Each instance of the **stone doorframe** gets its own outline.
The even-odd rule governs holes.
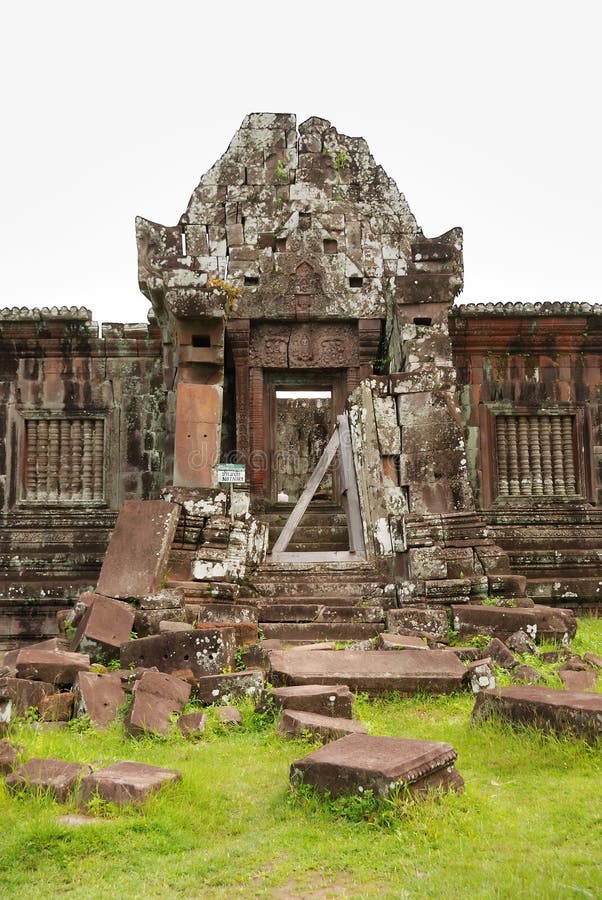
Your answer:
[[[254,501],[270,501],[273,491],[271,480],[272,433],[275,414],[275,384],[285,380],[301,384],[325,386],[333,391],[333,416],[341,414],[347,397],[362,379],[371,374],[373,361],[377,357],[381,331],[381,319],[314,321],[296,322],[292,321],[233,319],[227,323],[227,336],[235,371],[237,450],[238,461],[246,464]]]

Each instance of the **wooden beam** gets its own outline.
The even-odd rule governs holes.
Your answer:
[[[339,451],[343,478],[344,502],[348,529],[350,550],[361,554],[365,554],[365,544],[356,474],[351,443],[351,438],[347,414],[337,416],[340,438]]]

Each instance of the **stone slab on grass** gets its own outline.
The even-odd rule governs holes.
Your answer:
[[[118,672],[103,674],[89,672],[79,674],[75,688],[77,716],[87,715],[97,728],[103,729],[116,719],[120,708],[124,706],[126,699],[126,694],[122,686],[121,678]]]
[[[185,713],[179,716],[177,724],[179,729],[183,736],[188,737],[194,737],[202,735],[206,728],[207,718],[204,713],[196,712]]]
[[[318,651],[304,652],[299,650],[292,653],[276,651],[270,654],[271,680],[276,685],[325,684],[346,684],[353,692],[366,692],[373,695],[394,691],[409,695],[422,691],[438,694],[450,693],[461,689],[466,675],[466,668],[450,650],[404,650],[393,653],[389,651]]]
[[[354,696],[346,685],[324,685],[308,684],[276,688],[271,691],[270,695],[276,707],[308,712],[323,716],[351,719],[353,714]]]
[[[316,738],[324,742],[335,741],[349,734],[361,733],[365,735],[366,729],[361,722],[347,718],[340,718],[298,710],[284,709],[279,719],[276,730],[279,735],[289,739],[297,739],[309,734],[312,738]]]
[[[118,806],[143,803],[149,796],[168,784],[181,780],[181,775],[179,771],[136,762],[122,761],[88,775],[82,779],[78,794],[78,803],[84,808],[93,796],[98,796],[106,802],[114,803]]]
[[[490,635],[504,641],[520,629],[535,641],[550,640],[567,645],[576,633],[576,621],[574,613],[570,610],[543,606],[537,606],[533,608],[513,608],[489,606],[468,605],[466,606],[452,606],[453,628],[462,636],[479,634]]]
[[[159,589],[167,567],[168,559],[180,512],[180,505],[160,500],[154,501],[127,500],[122,505],[105,555],[96,590],[99,594],[116,599],[141,598],[156,593]]]
[[[91,766],[52,758],[45,759],[32,758],[6,777],[6,787],[13,792],[24,790],[39,792],[47,791],[54,796],[57,801],[62,803],[67,800],[76,787],[79,779],[91,772]]]
[[[131,735],[146,734],[166,735],[170,730],[172,724],[171,717],[174,713],[180,713],[190,696],[191,686],[180,679],[161,672],[146,671],[134,685],[131,705],[126,715],[124,725],[126,732]]]
[[[215,708],[216,719],[223,725],[230,726],[237,726],[242,724],[242,716],[240,711],[234,706],[228,705]]]
[[[13,744],[9,741],[5,740],[0,740],[0,774],[4,775],[8,774],[18,767],[25,750],[22,745]]]
[[[90,667],[90,659],[87,654],[44,649],[40,649],[35,645],[20,650],[16,663],[17,678],[46,682],[56,686],[73,686],[79,671],[88,671]]]
[[[93,602],[84,613],[71,643],[71,650],[87,653],[93,661],[104,663],[119,658],[119,652],[121,644],[128,640],[133,626],[135,615],[134,609],[127,603],[96,594]]]
[[[458,754],[449,743],[357,734],[353,734],[330,743],[291,764],[290,777],[292,784],[307,783],[321,792],[329,792],[332,796],[361,795],[370,790],[376,795],[386,797],[404,787],[413,796],[420,797],[434,791],[462,790],[464,782],[454,766]]]
[[[539,727],[560,734],[573,734],[592,740],[602,735],[602,694],[573,691],[563,691],[529,685],[527,686],[505,687],[479,693],[472,712],[472,719],[477,721],[496,715],[508,721],[519,724]]]
[[[55,686],[47,682],[37,681],[9,676],[2,676],[0,680],[0,721],[9,722],[14,718],[25,715],[30,708],[38,708],[43,697],[54,693]]]
[[[165,633],[129,641],[121,646],[120,658],[122,667],[127,669],[131,666],[149,668],[154,666],[162,672],[171,673],[179,673],[190,672],[194,679],[205,675],[220,674],[223,670],[234,666],[236,649],[233,629],[225,627],[196,629],[192,632]]]
[[[201,703],[211,704],[228,700],[249,698],[255,701],[260,701],[263,696],[265,688],[264,672],[260,669],[249,669],[244,671],[204,676],[197,679],[193,688],[193,694]]]

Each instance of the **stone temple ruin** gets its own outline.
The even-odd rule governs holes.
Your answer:
[[[264,636],[291,640],[368,637],[384,627],[387,610],[398,627],[419,622],[429,631],[446,630],[450,607],[457,629],[476,627],[495,608],[479,605],[485,597],[536,608],[600,609],[601,572],[600,365],[601,307],[580,303],[453,305],[463,286],[462,235],[460,228],[426,239],[400,191],[372,157],[365,140],[341,135],[324,119],[312,118],[298,127],[293,115],[248,115],[222,158],[203,176],[177,226],[136,220],[140,288],[151,304],[147,324],[96,324],[84,307],[0,310],[0,640],[5,648],[56,633],[56,613],[95,585],[109,537],[124,501],[162,499],[178,504],[179,518],[159,582],[183,585],[187,599],[255,597]],[[343,595],[369,599],[374,609],[342,623],[328,617],[328,601]],[[321,459],[323,472],[304,515],[284,525]],[[218,482],[217,463],[243,464],[245,482],[230,488]],[[299,609],[284,609],[294,593]]]
[[[567,692],[529,686],[495,689],[494,663],[523,682],[536,682],[538,673],[516,657],[546,637],[567,646],[575,633],[575,613],[600,610],[602,538],[601,398],[602,306],[574,303],[453,305],[463,285],[462,231],[457,227],[436,238],[425,238],[401,192],[373,158],[364,139],[343,136],[324,119],[312,118],[297,127],[293,115],[248,115],[222,158],[203,176],[177,226],[136,220],[140,288],[150,304],[147,324],[96,324],[86,308],[0,310],[0,650],[7,650],[0,673],[0,727],[34,705],[42,718],[63,720],[82,713],[104,728],[134,693],[125,721],[127,734],[165,734],[191,695],[207,705],[242,693],[263,703],[265,669],[275,687],[271,702],[285,708],[278,727],[283,735],[315,734],[335,743],[294,763],[290,775],[334,792],[367,783],[381,793],[402,782],[417,792],[462,787],[451,745],[371,736],[352,717],[352,692],[446,693],[467,686],[479,695],[474,718],[496,713],[596,738],[600,731],[601,696],[591,694],[602,660],[554,652]],[[177,777],[178,772],[132,771],[90,775],[89,793],[107,781],[107,797],[121,802]],[[11,784],[74,784],[83,768],[55,760],[32,760],[9,777]],[[487,649],[448,647],[452,631],[461,638],[487,634]],[[203,732],[204,713],[182,714],[178,724],[185,735]],[[19,752],[0,746],[0,766],[12,772]],[[238,711],[220,706],[221,721],[236,724]],[[118,662],[122,671],[100,673],[90,665]]]

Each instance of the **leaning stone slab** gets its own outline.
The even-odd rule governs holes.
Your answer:
[[[483,649],[483,658],[489,657],[500,667],[508,671],[516,667],[519,663],[517,658],[499,638],[493,638],[491,642]]]
[[[16,663],[17,678],[21,678],[50,683],[56,686],[72,686],[80,671],[88,671],[90,667],[90,659],[88,654],[39,649],[35,645],[20,650]]]
[[[313,713],[317,715],[348,719],[352,719],[354,696],[346,685],[322,685],[309,684],[276,688],[271,691],[270,695],[276,707]]]
[[[478,694],[472,714],[473,720],[483,720],[492,715],[497,715],[508,721],[520,724],[540,727],[558,733],[572,733],[592,740],[602,735],[602,694],[572,691],[561,691],[535,686],[500,687],[491,691],[484,691]]]
[[[171,673],[189,670],[194,678],[219,673],[234,666],[236,649],[233,629],[226,627],[197,629],[193,632],[165,633],[138,639],[122,644],[120,657],[122,667],[127,668],[131,666],[149,668],[154,666],[162,672]]]
[[[72,717],[74,705],[74,695],[72,691],[65,691],[46,695],[41,699],[39,707],[39,719],[43,722],[68,722]]]
[[[126,696],[119,673],[97,674],[89,672],[79,674],[75,687],[77,716],[87,715],[97,728],[104,729],[117,718],[119,708],[125,704]]]
[[[290,780],[295,785],[306,783],[323,792],[329,792],[332,796],[361,795],[370,790],[377,796],[387,797],[397,790],[405,788],[413,797],[423,797],[434,791],[462,790],[464,782],[454,766],[458,754],[449,743],[353,734],[325,746],[294,762],[290,770]]]
[[[176,713],[180,713],[190,696],[191,686],[180,679],[161,672],[146,671],[134,686],[131,705],[125,717],[124,727],[128,734],[135,735],[146,733],[163,735],[168,733],[171,727],[171,716]]]
[[[469,605],[465,606],[452,606],[453,627],[461,636],[479,634],[491,635],[503,641],[521,629],[534,640],[552,640],[567,645],[576,634],[576,621],[574,613],[570,610],[541,606],[530,608],[507,608],[488,606]]]
[[[24,790],[40,792],[47,791],[53,795],[58,802],[64,803],[74,790],[80,778],[92,771],[89,765],[75,763],[53,758],[48,759],[32,758],[6,777],[6,787],[13,792]]]
[[[78,803],[85,807],[93,796],[99,796],[105,801],[121,806],[133,803],[143,803],[151,794],[155,793],[165,785],[181,780],[180,771],[135,762],[123,761],[88,775],[82,779],[78,794]]]
[[[215,708],[216,717],[221,724],[228,726],[237,726],[242,724],[242,716],[240,711],[234,706],[230,705]]]
[[[0,740],[0,774],[7,775],[20,765],[25,749],[22,745],[13,744],[9,741],[5,740]]]
[[[409,635],[392,634],[386,633],[382,633],[378,635],[376,643],[377,649],[388,650],[401,650],[405,649],[428,650],[428,646],[420,637]]]
[[[196,737],[202,735],[206,728],[207,718],[204,713],[196,712],[192,712],[180,715],[177,724],[179,729],[183,736],[188,737]]]
[[[386,619],[388,631],[395,633],[401,630],[414,632],[418,634],[429,634],[438,641],[448,642],[449,636],[449,624],[446,610],[434,608],[405,606],[399,609],[388,610]]]
[[[225,673],[217,675],[203,676],[197,679],[193,688],[193,693],[196,698],[203,703],[210,704],[237,699],[249,698],[258,702],[263,696],[265,689],[264,671],[260,669],[249,669],[239,672]]]
[[[168,559],[180,512],[180,506],[166,501],[150,501],[128,500],[122,506],[104,558],[96,590],[100,594],[117,599],[140,598],[156,593],[166,570]]]
[[[10,676],[0,677],[0,722],[10,722],[13,718],[25,715],[30,708],[38,709],[41,701],[44,696],[52,694],[55,690],[54,685],[41,681],[34,681],[22,678],[17,678]]]
[[[118,600],[96,595],[94,601],[87,609],[82,618],[71,643],[71,650],[87,653],[94,662],[106,663],[114,659],[118,659],[121,644],[128,640],[133,626],[135,616],[134,611],[130,605]]]
[[[327,716],[298,710],[284,709],[278,722],[276,730],[278,734],[288,739],[303,738],[306,734],[325,742],[335,741],[349,734],[366,733],[366,729],[362,723],[356,720]]]
[[[444,694],[462,689],[467,670],[455,654],[446,650],[404,650],[393,653],[388,651],[367,651],[359,653],[351,651],[314,651],[307,653],[299,650],[292,653],[274,651],[270,656],[272,682],[280,686],[300,684],[346,684],[354,692],[366,692],[373,695],[394,691],[410,696],[420,690],[437,694]]]

